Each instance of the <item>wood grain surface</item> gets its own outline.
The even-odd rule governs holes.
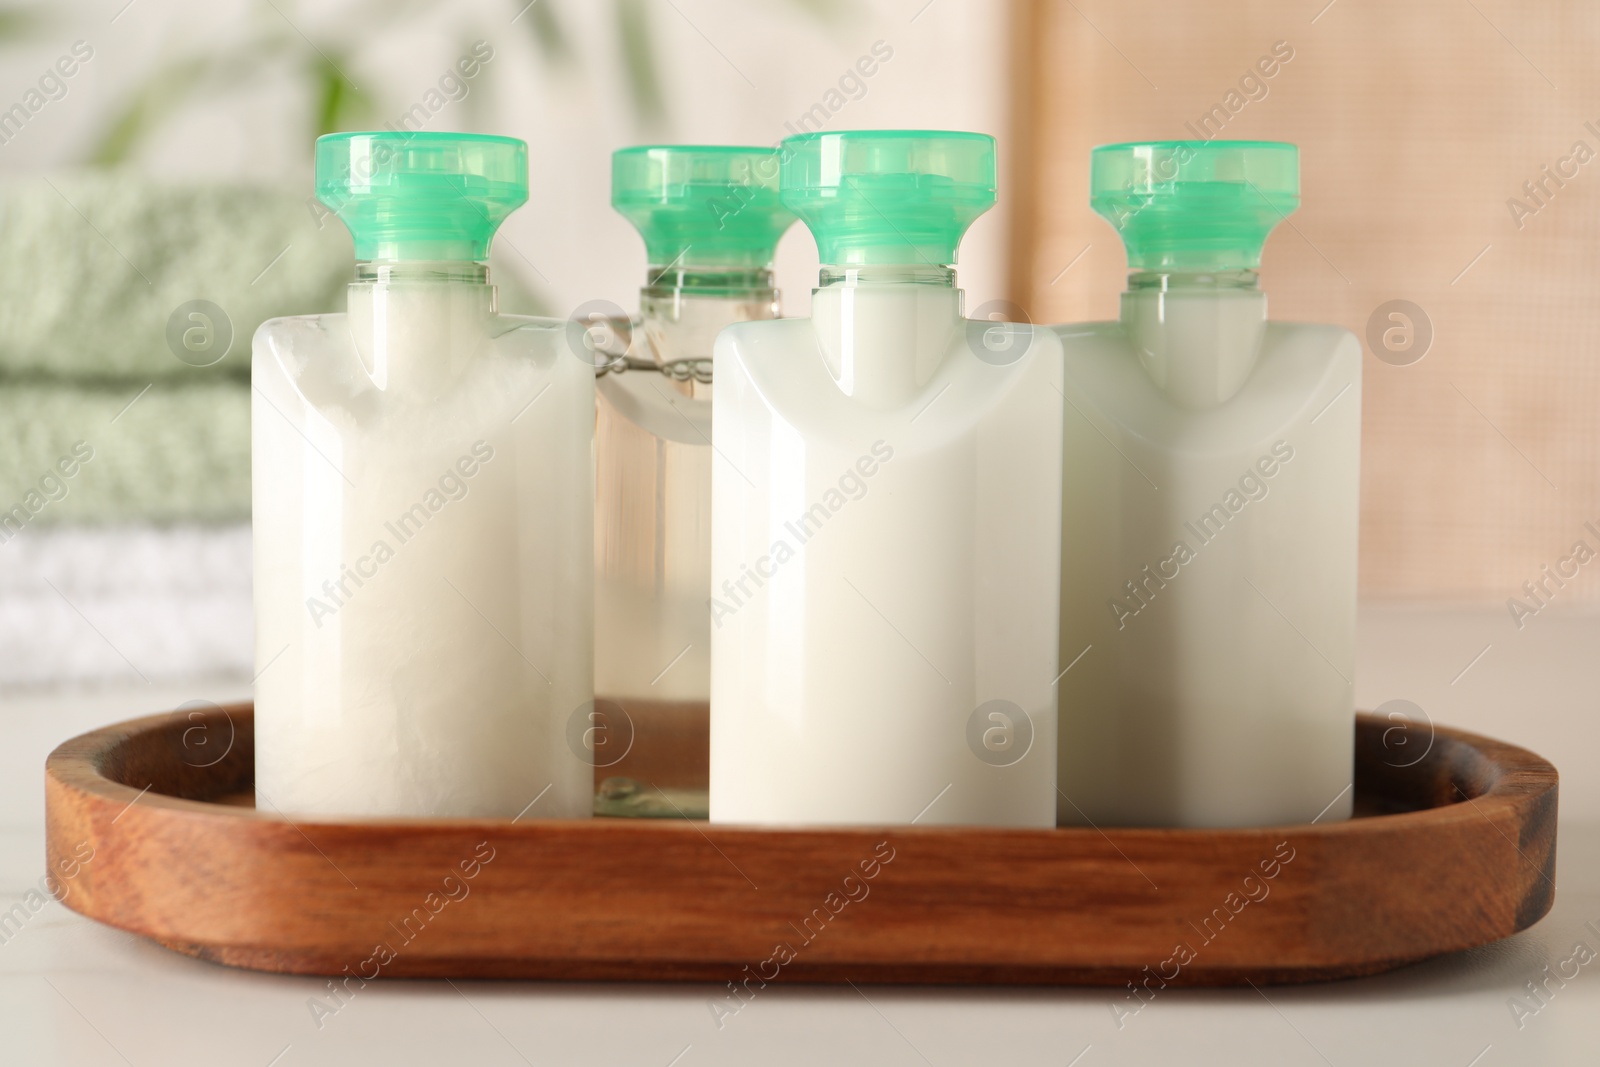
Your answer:
[[[339,976],[350,989],[379,975],[715,982],[729,1012],[770,981],[1137,985],[1141,987],[1300,982],[1367,974],[1504,938],[1531,925],[1550,909],[1554,888],[1557,771],[1542,758],[1507,744],[1441,727],[1396,745],[1395,724],[1365,715],[1357,721],[1357,818],[1346,822],[1243,830],[922,828],[761,829],[648,819],[293,821],[234,802],[252,788],[252,709],[247,705],[143,718],[63,743],[47,760],[47,850],[59,897],[82,914],[206,960],[261,970]],[[705,781],[699,740],[629,769],[661,775],[663,787]],[[630,708],[646,737],[669,751],[674,731],[703,737],[703,713]]]

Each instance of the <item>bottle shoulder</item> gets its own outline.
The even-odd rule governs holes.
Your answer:
[[[814,319],[801,318],[741,323],[725,328],[714,346],[717,427],[754,418],[753,426],[773,420],[794,428],[806,439],[852,441],[894,432],[896,446],[913,450],[941,447],[994,417],[1061,424],[1061,348],[1053,332],[1033,326],[953,317],[940,327],[945,331],[936,359],[902,359],[892,390],[882,391],[882,372],[831,364]],[[878,372],[880,391],[873,395],[862,387],[863,377]],[[877,346],[859,351],[863,358],[883,357],[881,337]]]
[[[986,319],[956,318],[949,323],[953,349],[972,351],[975,345],[986,349],[979,358],[992,365],[1002,366],[1017,362],[1036,348],[1058,351],[1060,346],[1059,328]],[[790,350],[812,353],[819,348],[816,320],[807,316],[736,322],[723,328],[714,342],[714,352],[725,351],[730,354]]]
[[[447,404],[480,404],[472,397],[529,395],[548,384],[561,393],[586,394],[592,404],[594,385],[594,355],[584,347],[582,330],[570,331],[565,320],[495,315],[468,321],[413,323],[387,334],[341,313],[276,318],[260,325],[252,339],[252,385],[273,399],[323,410],[341,408],[397,411]]]
[[[265,320],[258,326],[253,335],[253,344],[257,345],[274,343],[283,338],[309,333],[323,332],[344,321],[347,317],[344,312],[275,317]]]
[[[1340,325],[1268,320],[1265,325],[1267,344],[1275,346],[1320,347],[1328,350],[1331,358],[1349,354],[1344,350],[1354,347],[1359,355],[1360,342],[1355,333]],[[1129,346],[1129,342],[1125,325],[1117,319],[1076,323],[1055,324],[1046,327],[1058,337],[1069,354],[1077,347],[1092,349],[1107,344]]]
[[[263,321],[257,328],[253,336],[253,340],[271,344],[284,338],[324,335],[348,337],[351,319],[347,312],[325,313],[276,317]],[[492,339],[514,333],[533,336],[547,335],[559,338],[564,336],[571,323],[567,320],[545,317],[499,314],[484,318],[484,333]]]
[[[816,348],[816,343],[811,318],[787,318],[735,322],[724,327],[713,341],[713,355],[725,351],[733,353],[755,349],[782,348]]]
[[[1311,337],[1326,337],[1330,342],[1347,340],[1359,343],[1355,333],[1342,325],[1322,323],[1307,323],[1279,320],[1268,320],[1268,329]]]
[[[1317,414],[1333,398],[1354,390],[1353,408],[1359,408],[1362,350],[1360,340],[1343,326],[1269,321],[1261,335],[1260,349],[1241,387],[1225,400],[1210,406],[1183,406],[1166,393],[1120,321],[1061,325],[1052,328],[1062,343],[1065,392],[1069,402],[1099,422],[1117,426],[1155,446],[1190,449],[1207,440],[1222,448],[1270,437]]]
[[[1354,333],[1340,325],[1266,322],[1252,380],[1260,378],[1279,383],[1285,378],[1299,378],[1311,386],[1331,367],[1350,367],[1359,371],[1362,345]],[[1154,381],[1143,371],[1135,343],[1122,323],[1117,321],[1054,325],[1047,328],[1059,339],[1067,362],[1068,378],[1075,377],[1073,372],[1099,364],[1119,371],[1132,382],[1142,381],[1156,389]]]

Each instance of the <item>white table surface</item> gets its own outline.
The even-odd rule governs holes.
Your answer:
[[[1600,1064],[1600,955],[1519,1021],[1509,1005],[1515,997],[1533,1008],[1524,985],[1570,957],[1578,941],[1600,954],[1600,773],[1600,615],[1541,615],[1517,632],[1504,610],[1367,607],[1361,614],[1357,702],[1368,709],[1396,697],[1416,701],[1434,720],[1499,736],[1541,752],[1563,771],[1556,903],[1535,928],[1507,941],[1370,979],[1295,988],[1163,992],[1119,1030],[1110,1006],[1121,999],[1113,990],[770,987],[719,1031],[708,1004],[720,990],[702,986],[397,981],[370,985],[319,1028],[307,1004],[322,981],[255,974],[204,964],[79,917],[52,900],[0,948],[0,1067],[70,1064],[146,1067],[299,1067],[303,1065],[588,1064],[691,1067],[704,1064],[1040,1065],[1094,1067],[1105,1064],[1439,1065],[1443,1067]],[[42,764],[54,744],[94,726],[202,698],[222,702],[248,693],[242,681],[151,686],[133,679],[126,688],[89,693],[12,695],[0,701],[0,720],[8,741],[0,755],[0,912],[21,898],[43,875]]]

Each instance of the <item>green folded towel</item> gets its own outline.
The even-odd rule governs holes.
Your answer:
[[[250,513],[250,351],[253,332],[266,318],[342,310],[353,263],[349,233],[333,216],[293,190],[219,185],[169,186],[127,173],[85,173],[0,181],[0,284],[10,296],[0,302],[0,544],[27,527],[62,523],[213,522],[247,520]],[[519,283],[523,265],[512,263],[495,268],[503,312],[550,313],[539,296]],[[218,350],[174,354],[186,330],[195,339],[220,328],[232,333],[227,355],[211,363]],[[208,301],[223,310],[223,322],[188,316],[194,301]]]
[[[309,193],[222,185],[171,186],[115,171],[8,180],[0,188],[0,292],[0,376],[22,374],[75,378],[118,378],[142,383],[162,377],[248,375],[251,336],[261,321],[276,316],[342,310],[352,262],[349,236],[338,220],[308,203]],[[179,360],[168,343],[169,321],[181,304],[206,299],[222,309],[231,325],[232,346],[221,362],[205,371],[191,368],[206,356]],[[178,335],[198,322],[183,314],[176,321]]]
[[[160,382],[147,386],[84,386],[60,383],[7,383],[0,387],[0,543],[29,527],[59,523],[222,521],[246,519],[250,512],[250,388],[245,381],[220,377],[208,381]]]

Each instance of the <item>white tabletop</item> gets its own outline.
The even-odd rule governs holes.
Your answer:
[[[1437,1065],[1456,1067],[1600,1064],[1600,776],[1591,769],[1600,741],[1600,616],[1543,616],[1517,632],[1504,611],[1368,608],[1362,612],[1356,697],[1363,708],[1401,697],[1421,705],[1434,720],[1503,737],[1546,755],[1563,771],[1556,906],[1534,929],[1504,942],[1369,979],[1303,987],[1205,991],[1167,990],[1118,1028],[1113,989],[771,987],[720,1029],[708,1005],[720,990],[703,986],[398,981],[369,985],[319,1027],[307,1003],[323,989],[323,981],[256,974],[208,965],[89,921],[51,900],[0,945],[0,1066],[129,1065],[136,1067],[300,1067],[304,1065],[591,1064],[691,1067],[703,1064],[1041,1065],[1091,1067],[1108,1064]],[[242,681],[151,686],[136,681],[125,689],[69,694],[33,694],[0,699],[0,720],[9,742],[0,753],[0,913],[24,898],[43,876],[42,760],[59,741],[97,725],[203,698],[220,702],[247,694]],[[1538,1001],[1525,986],[1546,982]]]

